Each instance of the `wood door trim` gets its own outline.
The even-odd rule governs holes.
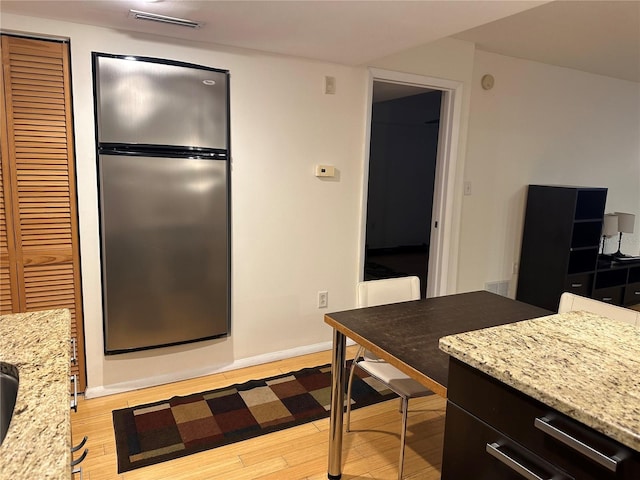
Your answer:
[[[3,137],[3,179],[6,175],[5,184],[10,186],[5,190],[5,210],[8,228],[7,235],[12,240],[13,244],[8,253],[12,280],[13,284],[12,307],[16,312],[24,311],[26,307],[23,293],[24,289],[20,289],[19,285],[24,285],[24,279],[21,246],[17,239],[21,237],[21,228],[18,219],[19,215],[17,198],[13,198],[14,194],[18,191],[16,175],[14,171],[15,155],[15,137],[9,133],[13,131],[13,104],[10,100],[12,94],[10,86],[6,82],[10,82],[10,75],[11,71],[9,41],[8,37],[2,36],[2,82],[3,94],[2,99],[5,115],[2,115],[3,129],[6,133]],[[10,202],[6,202],[7,196]]]

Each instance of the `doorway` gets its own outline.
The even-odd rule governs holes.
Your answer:
[[[367,150],[365,156],[361,230],[361,254],[360,271],[361,279],[375,275],[393,274],[387,268],[399,274],[414,274],[427,280],[421,285],[422,296],[433,297],[456,292],[457,251],[459,232],[459,215],[455,206],[454,190],[461,174],[457,167],[457,157],[461,120],[463,83],[453,80],[370,68],[370,77]],[[433,177],[425,176],[418,188],[414,179],[402,185],[402,189],[411,190],[408,195],[412,200],[410,210],[392,209],[383,215],[393,223],[407,219],[414,222],[414,230],[421,229],[424,234],[420,240],[404,238],[402,243],[379,242],[371,227],[378,214],[373,213],[369,221],[368,216],[370,198],[376,204],[376,180],[370,185],[369,176],[376,177],[376,152],[371,152],[380,141],[375,138],[382,117],[378,117],[374,125],[373,110],[393,110],[393,107],[377,108],[375,104],[408,97],[405,102],[428,99],[430,115],[423,112],[417,116],[423,120],[423,132],[430,128],[433,135],[425,135],[435,139],[435,164],[426,162],[421,165],[422,170],[428,170],[430,164]],[[405,249],[403,263],[398,267],[399,260],[393,265],[383,257],[390,245],[397,251]],[[420,220],[411,217],[415,205],[422,205],[423,211],[419,214]],[[404,169],[396,167],[398,160],[392,160],[392,175],[398,174]],[[385,98],[387,90],[394,91],[393,96]],[[378,272],[372,272],[376,265],[382,265]],[[388,180],[384,174],[380,177],[383,183]],[[377,98],[374,103],[374,83]],[[373,189],[373,197],[369,192],[369,187]],[[404,255],[391,255],[399,259]]]
[[[433,89],[374,80],[372,99],[365,251],[364,280],[372,280],[411,275],[417,276],[420,280],[422,299],[426,294],[433,199],[442,98],[442,91]]]

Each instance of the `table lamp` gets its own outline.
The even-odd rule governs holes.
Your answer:
[[[611,237],[619,233],[618,220],[618,215],[609,213],[604,215],[602,233],[602,249],[601,254],[604,255],[605,241],[607,237]]]
[[[618,247],[618,251],[611,256],[619,258],[628,257],[627,255],[622,254],[620,250],[622,235],[624,233],[634,233],[635,216],[634,214],[618,212],[613,212],[618,218],[619,242]]]

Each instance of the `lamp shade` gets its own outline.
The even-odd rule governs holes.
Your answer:
[[[618,212],[613,213],[618,216],[618,227],[620,232],[627,233],[634,233],[635,216],[634,214]]]
[[[619,231],[618,227],[619,217],[615,214],[605,214],[604,217],[602,233],[603,236],[612,236],[617,235]]]

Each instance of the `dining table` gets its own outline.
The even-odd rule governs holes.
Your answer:
[[[336,480],[342,477],[342,456],[343,412],[345,401],[346,360],[346,337],[351,339],[442,397],[446,398],[449,356],[439,349],[438,342],[441,337],[540,317],[555,313],[548,310],[485,291],[475,291],[417,300],[329,313],[324,316],[324,322],[333,328],[331,397],[328,462],[328,479]]]

